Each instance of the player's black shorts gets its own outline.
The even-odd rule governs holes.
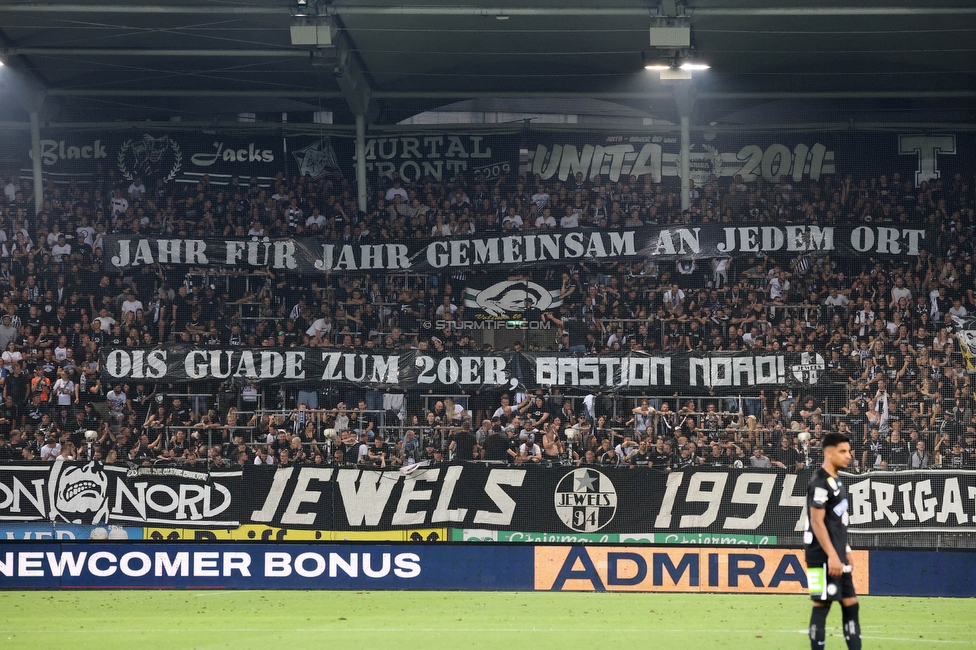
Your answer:
[[[844,573],[838,577],[830,576],[827,571],[827,564],[807,568],[806,573],[811,599],[815,601],[839,601],[843,599],[856,597],[852,573]]]

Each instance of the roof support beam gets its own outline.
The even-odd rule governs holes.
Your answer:
[[[457,99],[490,98],[507,99],[534,98],[553,98],[576,99],[581,98],[617,100],[668,99],[673,97],[672,93],[659,91],[637,92],[612,92],[579,90],[570,92],[534,91],[519,92],[463,91],[374,91],[373,97],[385,99]],[[902,98],[935,99],[969,98],[976,97],[976,89],[965,91],[886,91],[801,92],[702,92],[697,95],[698,100],[770,100],[803,99],[893,99]]]
[[[321,8],[330,14],[353,15],[502,16],[616,16],[625,17],[657,15],[656,8],[626,7],[519,7],[346,5],[338,4]],[[57,13],[166,14],[247,15],[288,15],[291,8],[284,6],[240,6],[211,4],[187,5],[134,5],[112,4],[105,5],[16,3],[0,5],[0,13]],[[707,16],[908,16],[931,15],[976,15],[976,7],[925,7],[915,6],[893,7],[729,7],[686,8],[689,14]]]
[[[378,107],[375,102],[370,103],[373,95],[366,69],[340,19],[336,17],[327,17],[323,14],[319,14],[319,19],[330,23],[334,33],[332,46],[312,50],[312,65],[331,67],[333,76],[354,115],[363,117],[366,122],[372,122],[378,114]],[[360,128],[364,128],[364,123]]]
[[[287,91],[257,90],[221,90],[139,89],[54,89],[48,92],[48,96],[85,97],[125,97],[134,98],[149,97],[226,98],[246,97],[255,98],[321,99],[338,99],[344,96],[340,91]]]
[[[524,92],[456,91],[371,91],[370,96],[374,99],[436,99],[457,100],[483,98],[506,99],[575,99],[584,98],[614,101],[625,100],[649,100],[672,99],[673,93],[659,91],[639,92],[581,91],[571,92],[528,91]],[[48,89],[47,96],[92,97],[247,97],[309,99],[335,99],[345,97],[344,92],[332,91],[295,91],[255,90],[223,91],[166,89],[73,89]],[[698,101],[821,99],[963,99],[976,97],[976,90],[966,91],[921,91],[769,92],[701,92],[696,95]]]
[[[580,16],[629,17],[642,16],[649,17],[658,15],[656,9],[636,7],[610,7],[592,6],[570,7],[485,7],[461,6],[381,6],[333,4],[323,8],[330,14],[349,15],[482,16],[488,17],[501,16],[524,16],[569,17]],[[931,15],[976,15],[976,7],[834,7],[728,7],[686,8],[688,14],[707,16],[908,16]]]
[[[674,96],[680,119],[680,162],[681,202],[683,211],[690,209],[690,189],[691,185],[690,172],[690,156],[691,140],[690,136],[691,116],[693,112],[696,99],[696,89],[690,81],[683,82],[679,81],[675,83],[673,88]]]
[[[1,49],[4,56],[18,55],[33,56],[109,56],[132,57],[271,57],[310,58],[308,50],[286,49],[181,49],[159,48],[104,48],[62,47],[11,47]]]
[[[204,3],[184,6],[170,5],[133,5],[115,4],[105,5],[17,3],[0,5],[0,13],[103,13],[126,14],[194,14],[217,15],[289,15],[289,7],[276,6],[239,6]]]

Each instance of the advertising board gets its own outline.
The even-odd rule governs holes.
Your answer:
[[[782,549],[750,549],[657,547],[649,548],[589,546],[535,546],[535,590],[569,591],[701,592],[807,594],[806,568],[802,550]],[[869,594],[870,559],[868,551],[855,551],[853,555],[855,587],[859,594]]]

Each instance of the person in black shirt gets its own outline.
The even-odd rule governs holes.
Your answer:
[[[841,600],[844,634],[849,650],[861,650],[858,598],[855,592],[852,574],[853,560],[847,540],[848,512],[849,505],[846,490],[838,476],[838,471],[847,468],[852,461],[849,437],[836,433],[829,433],[823,438],[824,462],[812,477],[807,490],[807,504],[809,516],[804,538],[808,585],[814,604],[810,621],[809,635],[812,650],[821,650],[825,644],[825,626],[831,603],[836,600]]]
[[[893,430],[889,441],[884,445],[882,453],[889,469],[907,467],[909,461],[910,451],[906,441],[903,440],[897,430]]]
[[[654,448],[650,453],[649,462],[649,466],[657,470],[666,472],[670,469],[671,461],[671,452],[669,447],[663,438],[658,438]]]
[[[534,300],[531,298],[526,298],[524,301],[524,308],[522,316],[523,321],[531,323],[532,322],[541,322],[543,319],[543,313],[535,304]]]
[[[627,460],[632,467],[649,467],[653,466],[654,449],[650,447],[646,439],[639,443],[638,451],[630,455]]]
[[[500,427],[494,427],[491,434],[487,438],[485,446],[485,460],[496,461],[505,461],[509,460],[508,449],[509,451],[509,441],[506,435],[502,432]]]
[[[15,403],[11,395],[6,395],[0,405],[0,436],[9,437],[12,429],[20,425],[20,413],[18,405]]]
[[[543,395],[536,395],[531,401],[526,403],[520,408],[525,414],[531,427],[541,428],[547,421],[550,417],[550,413],[546,410]]]
[[[479,451],[476,437],[470,430],[470,425],[464,422],[460,431],[454,444],[455,458],[459,460],[469,460],[476,459],[475,453]]]
[[[384,439],[378,436],[374,440],[374,446],[369,448],[367,454],[367,463],[375,467],[382,468],[386,468],[386,461],[389,455],[389,448]]]
[[[558,318],[547,312],[542,316],[554,324],[564,329],[568,335],[569,339],[569,346],[568,351],[572,353],[581,354],[586,352],[586,346],[588,327],[586,323],[578,317],[565,315],[565,309],[563,312],[563,318]]]
[[[780,447],[773,450],[770,454],[771,462],[773,466],[792,472],[800,471],[803,467],[802,459],[799,453],[793,446],[792,439],[788,436],[784,435],[781,439]]]
[[[871,427],[870,436],[865,445],[862,454],[862,471],[867,471],[873,469],[881,469],[882,454],[885,444],[884,440],[880,438],[879,428]]]
[[[15,362],[12,367],[12,372],[6,376],[4,387],[4,396],[8,395],[12,397],[15,404],[21,404],[26,400],[30,378],[23,370],[22,364]]]

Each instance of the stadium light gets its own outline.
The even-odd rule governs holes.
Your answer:
[[[661,71],[673,68],[675,64],[674,59],[662,56],[658,56],[651,58],[647,58],[642,52],[642,58],[644,58],[644,69],[652,71]]]
[[[649,61],[644,64],[644,70],[671,70],[671,62],[663,59],[659,61]]]

